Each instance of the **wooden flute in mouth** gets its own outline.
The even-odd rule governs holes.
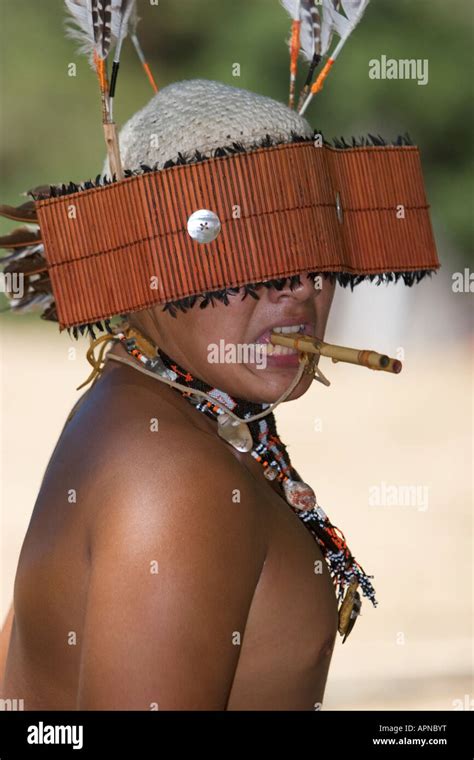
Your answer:
[[[311,336],[300,333],[283,333],[271,332],[270,339],[271,343],[295,349],[301,353],[312,354],[318,354],[332,359],[333,363],[344,362],[364,366],[370,369],[384,371],[398,374],[402,368],[402,363],[398,360],[371,350],[362,350],[330,344]]]

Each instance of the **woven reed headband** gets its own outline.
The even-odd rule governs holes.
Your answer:
[[[133,176],[109,185],[35,202],[36,209],[60,324],[64,327],[83,324],[213,290],[294,275],[303,272],[344,272],[354,275],[399,272],[427,273],[439,267],[430,221],[418,149],[413,146],[358,147],[340,150],[305,140],[177,166]],[[199,209],[215,212],[221,229],[213,241],[200,244],[188,231],[189,217]]]

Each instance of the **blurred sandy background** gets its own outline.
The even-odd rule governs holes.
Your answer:
[[[339,636],[326,692],[325,709],[458,709],[472,698],[472,294],[452,292],[452,273],[473,265],[467,254],[472,243],[472,185],[467,154],[471,138],[467,79],[457,75],[466,70],[467,3],[417,2],[381,0],[368,10],[367,20],[338,64],[308,118],[329,136],[380,132],[389,137],[408,130],[421,147],[443,271],[413,288],[358,285],[353,293],[338,289],[326,337],[331,342],[384,351],[405,361],[399,377],[321,360],[321,368],[331,381],[330,389],[315,383],[306,397],[278,409],[279,432],[299,472],[311,483],[331,520],[342,529],[355,556],[374,579],[379,605],[375,610],[365,599],[360,620],[344,646]],[[103,150],[94,78],[63,37],[62,1],[44,0],[40,16],[32,0],[3,0],[0,5],[2,203],[21,203],[20,192],[39,183],[93,177],[102,167]],[[87,376],[86,341],[74,342],[41,319],[0,314],[0,494],[0,613],[3,617],[10,603],[18,556],[44,470],[66,416],[77,397],[75,387]],[[285,17],[270,0],[242,0],[237,18],[232,0],[184,0],[178,19],[174,4],[160,0],[161,23],[156,23],[155,10],[143,3],[142,41],[162,85],[180,78],[202,77],[218,79],[282,99],[286,98],[287,60],[283,42],[288,31]],[[369,82],[367,60],[382,55],[430,58],[430,84],[422,88],[411,82]],[[118,122],[123,122],[151,96],[131,54],[117,96]],[[427,489],[428,503],[409,506],[370,506],[369,489],[381,485]],[[64,74],[70,60],[78,62],[79,76],[73,81]],[[242,77],[236,82],[229,73],[233,61],[242,62]],[[29,56],[18,56],[19,28]],[[97,114],[97,123],[85,122],[84,113]],[[15,225],[1,222],[0,229],[6,232]]]

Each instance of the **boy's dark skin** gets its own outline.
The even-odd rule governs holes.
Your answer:
[[[14,617],[10,635],[7,620],[3,645],[10,638],[1,697],[24,699],[25,709],[226,710],[311,710],[320,708],[337,631],[337,605],[333,584],[317,543],[283,498],[277,485],[265,479],[260,465],[248,454],[239,453],[217,436],[216,423],[195,410],[182,396],[160,382],[110,360],[66,426],[49,463],[20,556],[14,590]],[[316,336],[323,338],[334,289],[327,280],[318,291],[304,274],[299,288],[259,289],[259,301],[233,299],[230,305],[191,311],[174,319],[159,309],[135,316],[142,330],[180,364],[208,382],[232,394],[258,402],[276,400],[290,383],[295,370],[207,364],[205,347],[223,337],[228,342],[250,342],[270,324],[284,325],[294,317],[314,324]],[[311,380],[305,375],[290,398],[297,398],[308,389]],[[112,352],[125,356],[122,346],[114,346]],[[150,430],[157,419],[159,431]]]

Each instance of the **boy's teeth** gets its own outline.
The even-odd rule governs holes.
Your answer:
[[[288,333],[299,332],[304,330],[304,325],[294,325],[292,326],[281,326],[272,328],[273,331],[279,333]]]

